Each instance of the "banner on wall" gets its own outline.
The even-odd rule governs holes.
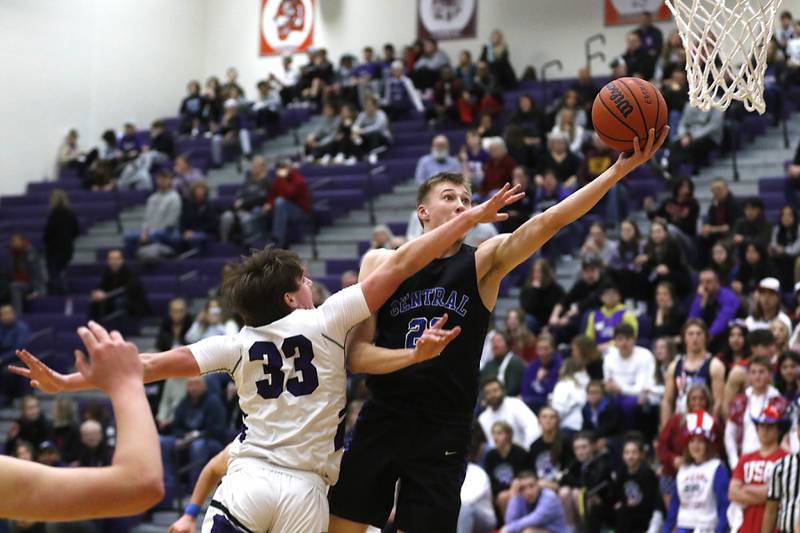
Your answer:
[[[432,38],[438,40],[458,39],[475,37],[476,33],[477,5],[478,0],[417,0],[417,38]]]
[[[301,52],[307,50],[311,45],[313,40],[314,20],[314,0],[262,0],[260,19],[260,56],[280,54],[284,52]]]
[[[635,24],[639,22],[643,12],[647,11],[654,14],[653,21],[666,21],[671,20],[671,14],[669,10],[662,0],[605,0],[605,25]]]

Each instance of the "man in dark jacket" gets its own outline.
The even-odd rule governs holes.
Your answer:
[[[179,403],[175,413],[172,432],[175,439],[175,444],[178,449],[188,449],[188,462],[191,466],[191,484],[195,483],[206,463],[223,448],[223,443],[227,441],[225,429],[225,409],[220,399],[215,395],[210,393],[203,377],[199,376],[187,379],[186,386],[186,397]]]
[[[103,272],[97,288],[90,293],[90,302],[89,315],[90,319],[97,320],[115,311],[123,311],[130,315],[140,316],[149,312],[149,305],[144,288],[137,274],[124,264],[124,258],[120,249],[109,250],[107,257],[107,267]]]
[[[602,260],[598,256],[590,255],[582,261],[581,277],[577,280],[561,302],[554,307],[549,320],[550,329],[558,342],[570,342],[572,338],[578,334],[581,318],[588,309],[601,306],[600,295],[601,289],[607,282],[607,278],[603,270]]]
[[[703,265],[708,264],[711,249],[719,240],[728,238],[739,216],[739,207],[724,178],[715,178],[711,184],[712,200],[700,231],[699,240],[699,251],[698,264]]]
[[[744,203],[744,216],[739,218],[734,225],[733,232],[733,241],[736,246],[740,246],[746,241],[754,242],[765,249],[770,243],[772,231],[772,225],[764,216],[764,201],[759,197],[750,197]]]
[[[30,337],[30,330],[26,323],[18,319],[12,305],[2,305],[0,309],[0,406],[4,405],[6,401],[11,400],[23,394],[28,388],[24,381],[9,372],[7,368],[7,363],[15,358],[15,349],[26,348]]]
[[[220,222],[220,237],[223,242],[243,240],[250,241],[258,237],[262,218],[265,213],[264,207],[270,188],[268,177],[268,169],[266,159],[262,156],[255,156],[251,161],[248,177],[238,190],[232,207],[223,213]]]
[[[175,243],[185,248],[202,248],[211,237],[217,234],[219,226],[219,220],[216,208],[208,200],[208,187],[205,182],[195,182],[191,187],[190,198],[183,204],[180,219],[180,243]]]

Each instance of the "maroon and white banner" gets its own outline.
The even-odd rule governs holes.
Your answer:
[[[478,0],[417,0],[417,34],[418,38],[432,38],[438,40],[470,38],[475,37],[476,33],[477,5]]]
[[[314,8],[314,0],[262,0],[261,13],[259,24],[260,30],[260,56],[273,55],[285,52],[301,52],[306,50],[312,45],[315,13]]]
[[[641,14],[646,11],[654,14],[653,20],[658,21],[666,21],[671,20],[671,15],[669,10],[662,0],[605,0],[605,24],[610,25],[633,24],[638,23],[641,18]]]

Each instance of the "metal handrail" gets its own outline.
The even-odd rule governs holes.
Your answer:
[[[591,46],[595,41],[600,41],[604,46],[606,42],[605,34],[599,33],[588,37],[585,41],[584,46],[586,61],[586,67],[591,75],[591,64],[594,59],[600,59],[605,63],[606,59],[604,52],[598,50],[592,53]]]

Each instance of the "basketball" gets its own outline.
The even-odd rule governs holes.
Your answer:
[[[620,152],[629,152],[634,150],[633,142],[634,136],[639,138],[640,148],[644,148],[647,141],[648,131],[654,127],[657,139],[668,121],[668,110],[663,96],[659,90],[648,81],[633,77],[624,77],[611,81],[605,85],[595,99],[592,108],[592,121],[596,132],[607,145]]]

